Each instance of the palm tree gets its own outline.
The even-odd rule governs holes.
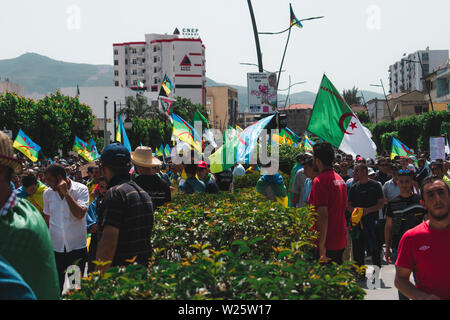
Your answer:
[[[343,97],[349,106],[353,104],[360,104],[361,97],[358,97],[358,88],[354,87],[352,89],[346,90],[344,88],[343,93]]]
[[[138,94],[136,97],[130,96],[126,97],[126,108],[119,110],[119,115],[124,115],[129,122],[133,119],[138,118],[147,119],[145,118],[157,117],[163,120],[164,115],[159,109],[159,108],[154,106],[147,103],[147,98],[144,96]]]

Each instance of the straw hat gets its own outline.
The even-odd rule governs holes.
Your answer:
[[[6,166],[11,168],[13,169],[15,174],[19,174],[20,173],[22,169],[21,165],[21,161],[17,159],[14,155],[12,143],[10,138],[2,131],[0,131],[0,165]]]
[[[134,164],[141,167],[153,167],[161,165],[162,163],[159,159],[153,156],[152,148],[148,147],[141,147],[141,146],[136,148],[134,152],[131,152],[131,159],[133,163]]]

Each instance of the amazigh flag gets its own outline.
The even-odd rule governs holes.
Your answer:
[[[299,136],[297,134],[287,127],[284,128],[284,129],[288,135],[289,139],[292,140],[294,144],[300,141],[301,140]]]
[[[306,131],[305,132],[303,142],[303,147],[304,147],[306,152],[311,152],[313,151],[313,147],[316,143],[310,139]]]
[[[405,157],[414,156],[414,154],[411,150],[410,148],[409,148],[404,144],[400,141],[394,137],[392,137],[392,141],[391,156],[390,155],[391,160],[395,158],[396,156]],[[417,162],[416,158],[415,161],[416,162]]]
[[[168,77],[166,73],[163,80],[161,86],[164,90],[167,96],[168,96],[173,89],[174,87],[172,83]]]
[[[89,145],[85,142],[76,136],[75,135],[75,139],[74,143],[73,148],[72,150],[79,154],[82,158],[83,157],[86,161],[91,162],[95,160],[92,156],[92,155],[89,149],[90,149]]]
[[[119,118],[116,133],[116,141],[121,143],[122,144],[131,152],[131,146],[125,130],[124,125],[122,120],[122,116],[120,114]]]
[[[202,141],[201,136],[198,135],[194,128],[190,124],[180,117],[174,113],[172,114],[173,124],[173,135],[177,137],[182,141],[187,143],[194,148],[200,153],[202,153]]]
[[[209,156],[210,166],[210,173],[217,173],[222,172],[227,169],[233,166],[236,162],[236,153],[238,141],[238,137],[239,131],[233,128],[229,128],[225,130],[224,139],[224,143],[216,152]]]
[[[165,156],[164,153],[164,148],[162,144],[161,144],[159,148],[158,150],[157,148],[157,155],[160,156],[164,157]]]
[[[95,160],[99,158],[100,158],[100,154],[98,152],[95,142],[93,138],[91,138],[89,145],[91,154],[94,159]]]
[[[236,162],[241,162],[249,164],[252,155],[258,139],[262,131],[269,123],[272,120],[276,113],[272,115],[267,117],[266,117],[251,125],[246,128],[241,132],[238,133],[238,145],[237,149]]]
[[[166,158],[170,158],[171,156],[171,150],[168,144],[167,143],[164,150],[165,156]]]
[[[32,161],[35,162],[38,160],[38,153],[41,149],[41,147],[32,141],[29,137],[25,135],[23,131],[20,129],[16,138],[13,144],[13,147],[24,154],[26,156]]]
[[[296,17],[293,11],[291,4],[290,5],[290,26],[296,26],[300,28],[303,28],[303,25],[301,23]]]
[[[370,131],[361,124],[359,120],[333,85],[325,75],[324,75],[319,89],[307,129],[310,132],[323,139],[344,152],[353,156],[360,155],[364,158],[375,158],[376,154],[376,144],[372,141]]]

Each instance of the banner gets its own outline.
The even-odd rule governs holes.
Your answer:
[[[445,160],[445,138],[443,137],[430,137],[430,155],[431,161],[436,161],[434,160],[440,159]]]
[[[247,73],[248,95],[248,104],[250,113],[259,113],[267,114],[275,112],[277,108],[277,77],[276,73]]]

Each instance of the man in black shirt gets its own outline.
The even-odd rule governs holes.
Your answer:
[[[151,242],[150,242],[153,225],[153,206],[150,196],[130,178],[131,157],[129,152],[122,144],[114,143],[109,145],[104,149],[100,159],[100,165],[103,175],[108,182],[108,189],[98,211],[98,236],[97,261],[112,262],[107,264],[97,266],[97,270],[104,271],[111,266],[124,265],[129,262],[134,261],[145,266],[152,254]]]
[[[227,169],[222,172],[215,174],[216,180],[217,185],[218,185],[220,191],[231,191],[232,186],[233,176],[231,169]]]
[[[413,193],[413,173],[409,170],[401,170],[399,173],[398,183],[400,190],[400,195],[388,202],[386,214],[385,239],[386,247],[385,256],[387,263],[391,264],[396,262],[397,256],[397,251],[400,240],[406,231],[413,228],[423,222],[425,216],[427,212],[425,208],[420,203],[420,199],[419,195]],[[399,300],[407,300],[409,299],[399,291]]]
[[[398,183],[400,190],[400,195],[388,202],[386,214],[385,239],[386,247],[385,255],[387,263],[395,263],[397,256],[397,249],[401,238],[405,232],[423,222],[425,214],[427,213],[424,207],[419,203],[420,199],[419,195],[413,193],[413,172],[406,170],[399,173]]]
[[[378,252],[376,245],[376,236],[375,232],[376,222],[378,218],[378,211],[383,208],[385,203],[382,190],[382,186],[377,182],[368,178],[368,167],[363,161],[355,165],[354,175],[358,176],[359,180],[357,183],[352,186],[349,192],[349,209],[351,213],[354,208],[363,208],[363,216],[361,220],[361,231],[358,237],[352,241],[353,255],[355,260],[359,266],[364,265],[365,250],[372,256],[372,263],[380,267],[381,269],[381,252]]]
[[[383,158],[382,158],[377,162],[378,171],[375,176],[374,180],[378,181],[383,185],[393,177],[389,174],[390,168],[390,164],[387,159]]]
[[[153,156],[152,148],[146,147],[138,147],[135,151],[131,153],[131,159],[134,165],[137,174],[134,178],[134,181],[143,189],[148,193],[151,199],[155,210],[162,205],[171,201],[171,196],[170,187],[167,182],[158,176],[158,167],[162,164],[160,160]]]

